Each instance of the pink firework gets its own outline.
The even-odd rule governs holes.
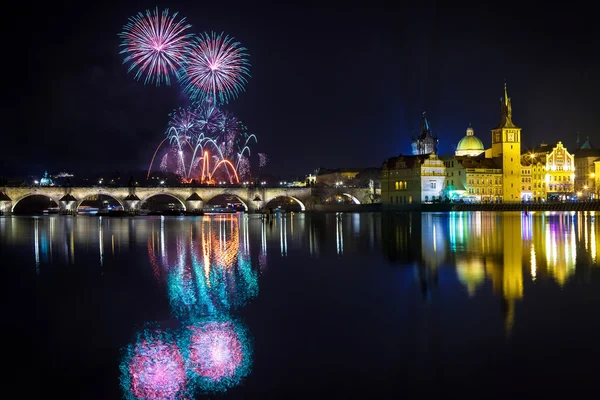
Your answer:
[[[195,100],[214,99],[215,103],[224,104],[237,97],[239,92],[243,91],[249,75],[249,67],[248,56],[245,48],[228,36],[211,32],[196,37],[187,55],[184,67],[185,75],[181,78],[186,92]]]
[[[189,348],[189,358],[191,366],[195,373],[201,377],[209,379],[213,381],[218,381],[235,376],[243,362],[243,345],[232,323],[228,322],[212,322],[205,325],[190,327],[192,333]]]
[[[192,34],[186,33],[191,26],[185,23],[185,18],[176,21],[177,13],[170,16],[167,8],[160,15],[157,7],[153,14],[148,9],[145,16],[140,12],[135,16],[129,18],[129,22],[124,26],[124,31],[118,35],[122,38],[122,44],[123,50],[119,53],[126,54],[122,64],[129,64],[128,72],[135,70],[135,78],[139,79],[145,74],[145,83],[155,82],[158,87],[163,81],[170,86],[170,75],[173,74],[178,78]]]
[[[133,355],[129,361],[130,387],[131,394],[136,398],[151,399],[157,399],[174,398],[185,389],[186,381],[186,373],[183,359],[178,347],[175,344],[163,342],[162,340],[157,339],[150,341],[142,341],[136,344]]]

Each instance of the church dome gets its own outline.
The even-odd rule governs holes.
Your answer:
[[[464,137],[460,140],[457,146],[455,154],[458,156],[465,155],[475,156],[480,154],[485,151],[484,146],[480,139],[475,136],[473,128],[469,126]]]

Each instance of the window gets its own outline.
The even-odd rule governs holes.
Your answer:
[[[430,188],[432,189],[436,189],[436,182],[434,181],[430,181]]]

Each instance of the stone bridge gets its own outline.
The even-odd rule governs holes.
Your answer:
[[[40,195],[48,197],[57,203],[63,212],[76,211],[84,200],[100,195],[108,196],[116,200],[126,211],[135,212],[150,198],[157,195],[167,195],[173,197],[183,206],[184,210],[193,210],[200,209],[217,196],[224,195],[237,197],[244,206],[247,211],[252,212],[258,209],[267,207],[271,201],[280,198],[288,198],[297,202],[303,211],[310,211],[330,197],[340,195],[348,197],[356,204],[370,204],[373,200],[373,190],[368,188],[313,188],[309,187],[289,188],[239,187],[167,187],[163,186],[155,187],[112,187],[94,186],[86,187],[29,186],[25,187],[0,187],[0,211],[12,212],[17,204],[23,199],[33,195]]]

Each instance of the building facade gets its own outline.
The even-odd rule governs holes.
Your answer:
[[[574,152],[575,172],[575,187],[574,189],[577,193],[578,197],[586,199],[597,199],[598,186],[596,184],[595,174],[596,176],[595,162],[600,159],[600,150],[595,148],[591,143],[588,136],[586,141]]]
[[[574,194],[575,182],[575,167],[574,156],[570,154],[560,141],[546,157],[546,173],[545,177],[546,183],[546,191],[548,200],[565,200]]]
[[[438,138],[433,136],[431,130],[430,125],[426,117],[425,111],[422,115],[422,119],[420,133],[418,137],[412,139],[412,155],[422,155],[434,153],[438,153]]]
[[[419,208],[422,203],[427,202],[440,201],[445,184],[446,174],[444,163],[433,153],[428,155],[417,155],[392,157],[383,164],[381,176],[381,202],[384,208]]]
[[[506,83],[504,89],[504,95],[501,101],[501,113],[500,123],[497,128],[492,130],[492,157],[502,169],[503,178],[502,181],[502,201],[520,201],[521,199],[521,129],[514,124],[512,120],[512,108],[511,99],[508,97]]]

